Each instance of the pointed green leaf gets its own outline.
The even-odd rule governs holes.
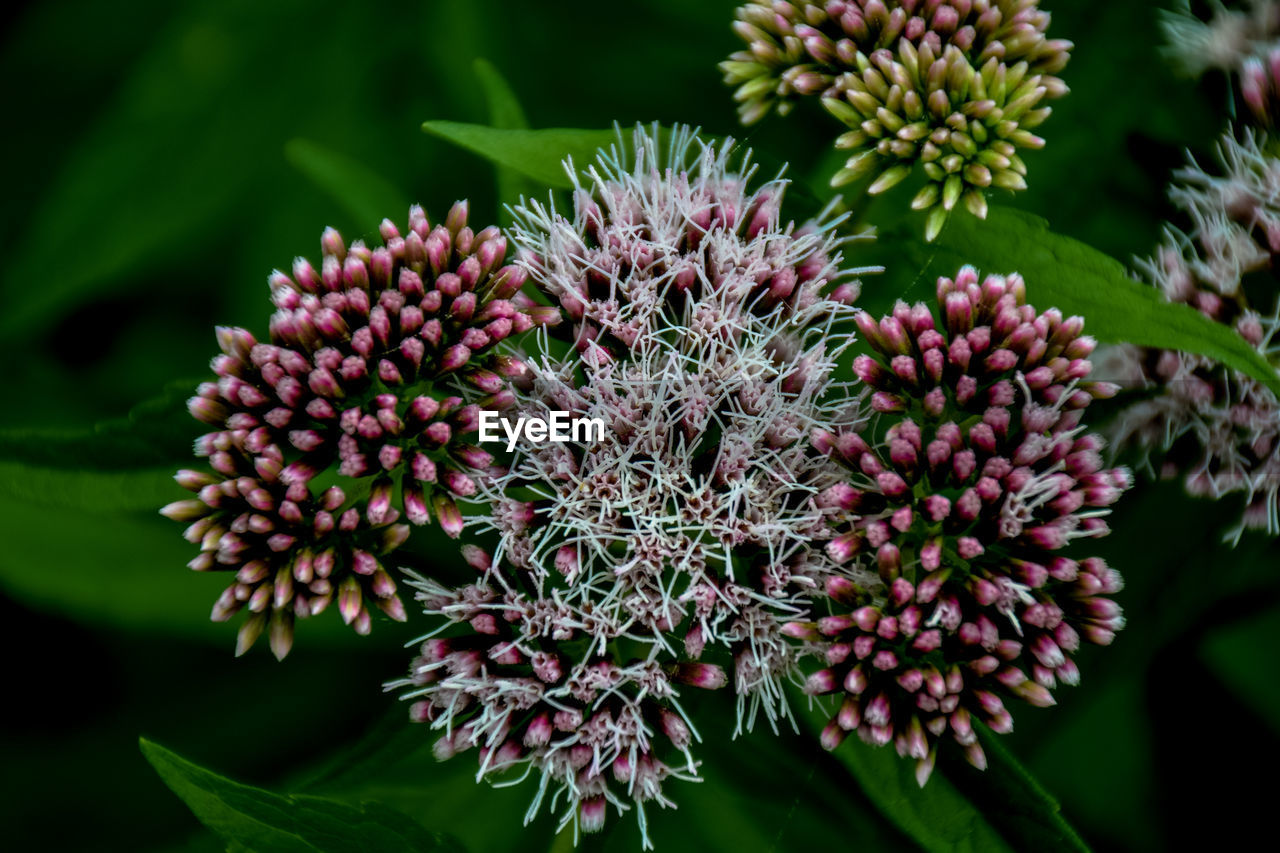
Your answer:
[[[306,139],[292,139],[285,145],[284,153],[288,162],[341,205],[356,221],[361,228],[374,229],[385,217],[397,220],[405,215],[411,202],[389,181],[354,159]]]
[[[140,749],[168,787],[185,802],[198,819],[230,845],[242,845],[259,853],[416,853],[460,851],[461,847],[451,839],[428,831],[405,815],[375,802],[355,806],[341,801],[308,796],[282,795],[237,783],[201,767],[156,744],[140,738]]]
[[[0,593],[37,610],[61,614],[82,623],[216,643],[229,655],[236,639],[234,626],[209,622],[210,606],[234,576],[224,572],[194,573],[186,565],[199,551],[182,537],[183,526],[159,515],[161,505],[192,496],[172,481],[173,467],[98,471],[40,467],[5,461],[0,464],[0,518],[4,518],[4,546],[0,551]],[[329,647],[367,644],[370,639],[356,636],[335,616],[324,614],[299,625],[299,642]],[[375,642],[395,645],[404,629],[389,620],[374,626]],[[435,530],[423,531],[422,547],[448,556],[454,553],[442,544],[444,537]]]
[[[155,502],[145,509],[124,511],[111,503],[120,498],[131,504],[146,503],[137,496],[171,488],[164,502],[188,495],[169,479],[170,470],[156,470],[143,474],[102,474],[103,481],[75,474],[70,482],[59,482],[57,470],[33,469],[3,472],[0,484],[0,514],[5,520],[5,543],[0,555],[0,589],[4,594],[37,610],[58,613],[86,623],[215,640],[230,647],[234,631],[207,621],[211,606],[226,580],[196,577],[185,565],[196,552],[181,536],[181,527],[158,515]],[[54,490],[51,502],[42,501],[45,486]]]
[[[428,121],[423,124],[424,131],[475,153],[497,164],[508,167],[548,187],[566,189],[573,187],[561,164],[570,155],[578,167],[594,162],[597,149],[608,147],[618,140],[614,130],[548,129],[537,130],[497,128],[450,121]]]

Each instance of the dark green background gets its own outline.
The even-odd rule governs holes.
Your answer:
[[[519,834],[528,788],[495,793],[471,785],[469,757],[441,766],[407,749],[429,739],[398,724],[399,705],[380,685],[403,670],[413,629],[381,621],[364,641],[326,624],[304,623],[294,654],[279,665],[262,649],[234,660],[234,629],[206,622],[219,581],[186,572],[189,547],[154,508],[183,494],[166,476],[184,460],[195,426],[162,403],[134,414],[133,428],[101,427],[157,396],[180,400],[207,371],[215,322],[266,332],[266,274],[300,254],[316,255],[321,228],[334,224],[350,239],[372,231],[291,163],[285,147],[300,139],[353,159],[381,177],[368,193],[391,206],[419,200],[434,217],[467,196],[478,224],[499,215],[492,167],[418,130],[423,119],[485,122],[489,116],[472,61],[485,57],[509,80],[533,127],[606,127],[613,121],[691,122],[713,133],[743,135],[714,64],[738,46],[729,28],[733,2],[650,0],[633,4],[497,2],[356,3],[225,0],[180,4],[59,0],[8,11],[0,67],[4,111],[0,289],[0,626],[5,644],[1,821],[9,849],[140,850],[220,848],[145,762],[136,744],[141,734],[223,774],[283,791],[328,778],[317,790],[382,799],[480,851],[550,848],[547,824]],[[1009,747],[1061,802],[1066,816],[1098,850],[1155,850],[1269,829],[1280,720],[1274,649],[1280,626],[1280,568],[1269,542],[1248,536],[1235,551],[1218,546],[1218,532],[1238,507],[1189,502],[1168,486],[1135,490],[1115,515],[1105,553],[1130,581],[1121,598],[1130,622],[1113,649],[1082,655],[1083,686],[1061,690],[1055,710],[1018,709]],[[1168,209],[1161,192],[1185,147],[1201,153],[1222,124],[1228,89],[1221,77],[1194,82],[1172,78],[1159,57],[1154,4],[1056,2],[1051,34],[1077,43],[1064,77],[1073,90],[1042,129],[1049,148],[1028,156],[1030,191],[1003,202],[1044,215],[1056,229],[1125,260],[1152,247]],[[760,737],[725,748],[732,711],[725,706],[705,784],[678,813],[650,812],[660,849],[788,850],[821,843],[910,850],[911,842],[880,818],[836,763],[799,739],[763,747]],[[804,109],[745,133],[746,140],[805,180],[830,173],[833,120]],[[759,822],[748,826],[720,803],[746,803]],[[325,762],[344,751],[353,763],[324,777]],[[384,754],[359,744],[369,732],[385,733]]]

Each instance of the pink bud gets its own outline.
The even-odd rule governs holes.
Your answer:
[[[677,665],[674,677],[677,682],[704,689],[717,689],[727,684],[727,677],[723,669],[717,665],[691,662],[682,662]]]
[[[463,521],[462,516],[456,504],[448,496],[438,493],[433,499],[435,513],[443,531],[451,538],[458,538],[463,528]]]
[[[349,626],[363,609],[362,600],[363,596],[358,583],[354,576],[347,576],[339,586],[338,597],[339,611],[344,622]]]

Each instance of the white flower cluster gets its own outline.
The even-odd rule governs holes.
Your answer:
[[[518,208],[513,236],[531,280],[573,320],[571,342],[539,334],[528,364],[533,381],[519,394],[511,415],[545,421],[558,412],[605,423],[604,441],[517,443],[506,471],[480,487],[491,514],[468,520],[493,545],[492,554],[471,551],[483,579],[461,591],[419,582],[426,611],[464,628],[464,636],[425,649],[411,676],[420,716],[447,733],[446,753],[476,744],[486,750],[482,771],[520,766],[541,776],[539,803],[549,787],[568,804],[563,820],[598,829],[610,802],[620,811],[652,801],[669,805],[658,784],[667,776],[697,778],[690,745],[698,736],[678,700],[677,683],[709,688],[731,682],[737,695],[737,731],[749,729],[761,714],[773,727],[789,714],[781,683],[795,672],[797,649],[781,632],[782,625],[801,616],[826,560],[820,547],[830,510],[818,497],[843,475],[807,442],[811,431],[836,427],[852,408],[830,374],[852,336],[842,332],[861,270],[844,269],[831,222],[799,229],[778,219],[785,183],[778,179],[748,190],[755,169],[729,143],[714,148],[679,128],[663,147],[657,132],[637,128],[629,146],[622,141],[581,175],[566,164],[576,184],[572,217],[534,201]]]

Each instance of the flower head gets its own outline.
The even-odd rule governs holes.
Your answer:
[[[1051,109],[1042,102],[1066,94],[1066,86],[1056,75],[1067,64],[1071,42],[1046,38],[1049,15],[1038,9],[1038,0],[834,0],[823,3],[756,0],[740,8],[735,30],[749,45],[721,65],[727,83],[735,86],[743,123],[753,123],[774,107],[786,113],[795,97],[814,96],[850,129],[836,139],[836,147],[852,152],[846,166],[832,178],[836,186],[864,177],[878,176],[868,189],[872,194],[887,190],[905,178],[918,160],[930,181],[913,201],[913,209],[929,211],[925,233],[931,241],[959,201],[980,218],[986,215],[985,189],[992,186],[1013,190],[1024,189],[1026,170],[1017,149],[1043,147],[1043,140],[1030,132],[1048,117]]]
[[[431,226],[421,208],[411,208],[406,235],[385,219],[380,230],[385,245],[372,250],[357,240],[348,248],[335,229],[323,233],[321,268],[297,258],[292,276],[277,271],[268,278],[276,311],[270,321],[270,343],[260,343],[244,328],[219,328],[217,337],[222,353],[211,362],[217,380],[202,384],[188,406],[194,417],[216,428],[196,442],[196,454],[207,459],[212,472],[180,471],[177,480],[199,497],[167,506],[165,515],[191,522],[186,538],[202,547],[192,569],[234,571],[237,578],[214,607],[213,618],[221,622],[245,606],[251,612],[240,633],[238,653],[243,653],[269,624],[273,651],[281,658],[290,648],[294,618],[317,614],[336,599],[343,619],[361,633],[369,631],[371,604],[402,621],[405,613],[381,558],[407,538],[410,524],[423,525],[434,517],[451,537],[461,532],[461,516],[454,499],[472,495],[492,458],[473,443],[479,409],[510,405],[509,378],[524,374],[523,364],[495,351],[499,341],[558,315],[532,306],[517,292],[526,274],[515,266],[502,266],[507,240],[493,227],[475,233],[467,225],[467,204],[455,204],[443,225]]]
[[[1130,484],[1127,470],[1103,468],[1100,439],[1080,423],[1085,408],[1094,398],[1114,393],[1114,387],[1089,380],[1092,340],[1081,336],[1082,322],[1051,310],[1039,315],[1026,301],[1019,276],[979,278],[971,266],[938,282],[939,319],[923,304],[901,304],[878,324],[864,312],[858,324],[875,354],[857,357],[854,369],[872,391],[871,404],[878,417],[860,428],[817,437],[819,444],[848,467],[848,479],[825,496],[849,515],[826,550],[847,569],[825,581],[831,615],[791,626],[792,633],[815,644],[826,665],[807,679],[810,693],[843,695],[842,705],[822,737],[831,749],[851,730],[872,744],[894,743],[900,754],[916,759],[922,785],[934,763],[936,742],[949,737],[966,747],[970,761],[981,767],[986,761],[971,724],[975,717],[1001,733],[1012,729],[1008,699],[1050,706],[1056,683],[1076,684],[1080,674],[1070,656],[1082,642],[1107,644],[1124,622],[1110,595],[1120,589],[1120,576],[1096,557],[1078,558],[1063,550],[1073,542],[1105,536],[1108,508]]]
[[[1216,498],[1239,492],[1247,502],[1240,524],[1227,535],[1237,539],[1246,527],[1280,536],[1280,403],[1265,385],[1208,357],[1169,350],[1125,347],[1115,352],[1116,367],[1157,392],[1128,406],[1117,427],[1118,439],[1162,454],[1161,475],[1182,478],[1189,493]],[[1137,262],[1138,270],[1171,301],[1186,303],[1218,322],[1231,327],[1274,364],[1280,363],[1273,343],[1280,320],[1280,291],[1254,292],[1264,302],[1261,311],[1253,306],[1244,286],[1246,276],[1273,268],[1280,247],[1280,162],[1260,135],[1246,131],[1238,141],[1229,131],[1220,141],[1216,174],[1193,164],[1177,172],[1168,196],[1191,223],[1185,232],[1171,226],[1153,257]]]
[[[800,615],[823,559],[808,544],[825,533],[828,510],[816,498],[836,482],[840,469],[807,446],[806,435],[840,415],[827,399],[833,362],[847,339],[830,335],[857,291],[829,224],[795,228],[778,217],[785,184],[777,180],[749,190],[753,171],[728,143],[715,148],[677,127],[664,158],[656,134],[637,128],[629,155],[621,142],[575,179],[572,215],[533,202],[519,208],[513,234],[530,279],[572,319],[572,340],[563,347],[539,334],[530,388],[519,391],[513,413],[533,418],[560,411],[602,423],[593,441],[517,445],[508,470],[485,487],[494,511],[474,521],[496,544],[491,552],[469,551],[482,578],[452,592],[430,582],[420,585],[426,610],[463,628],[460,637],[428,642],[407,684],[418,684],[416,713],[447,733],[446,752],[474,744],[483,747],[482,772],[522,764],[543,776],[535,809],[549,787],[565,802],[564,818],[590,830],[602,825],[607,803],[619,810],[652,802],[669,805],[661,784],[665,778],[696,778],[695,729],[679,703],[684,686],[715,688],[731,683],[738,698],[738,728],[749,728],[760,714],[772,724],[787,714],[780,683],[795,667],[795,650],[780,628]]]

